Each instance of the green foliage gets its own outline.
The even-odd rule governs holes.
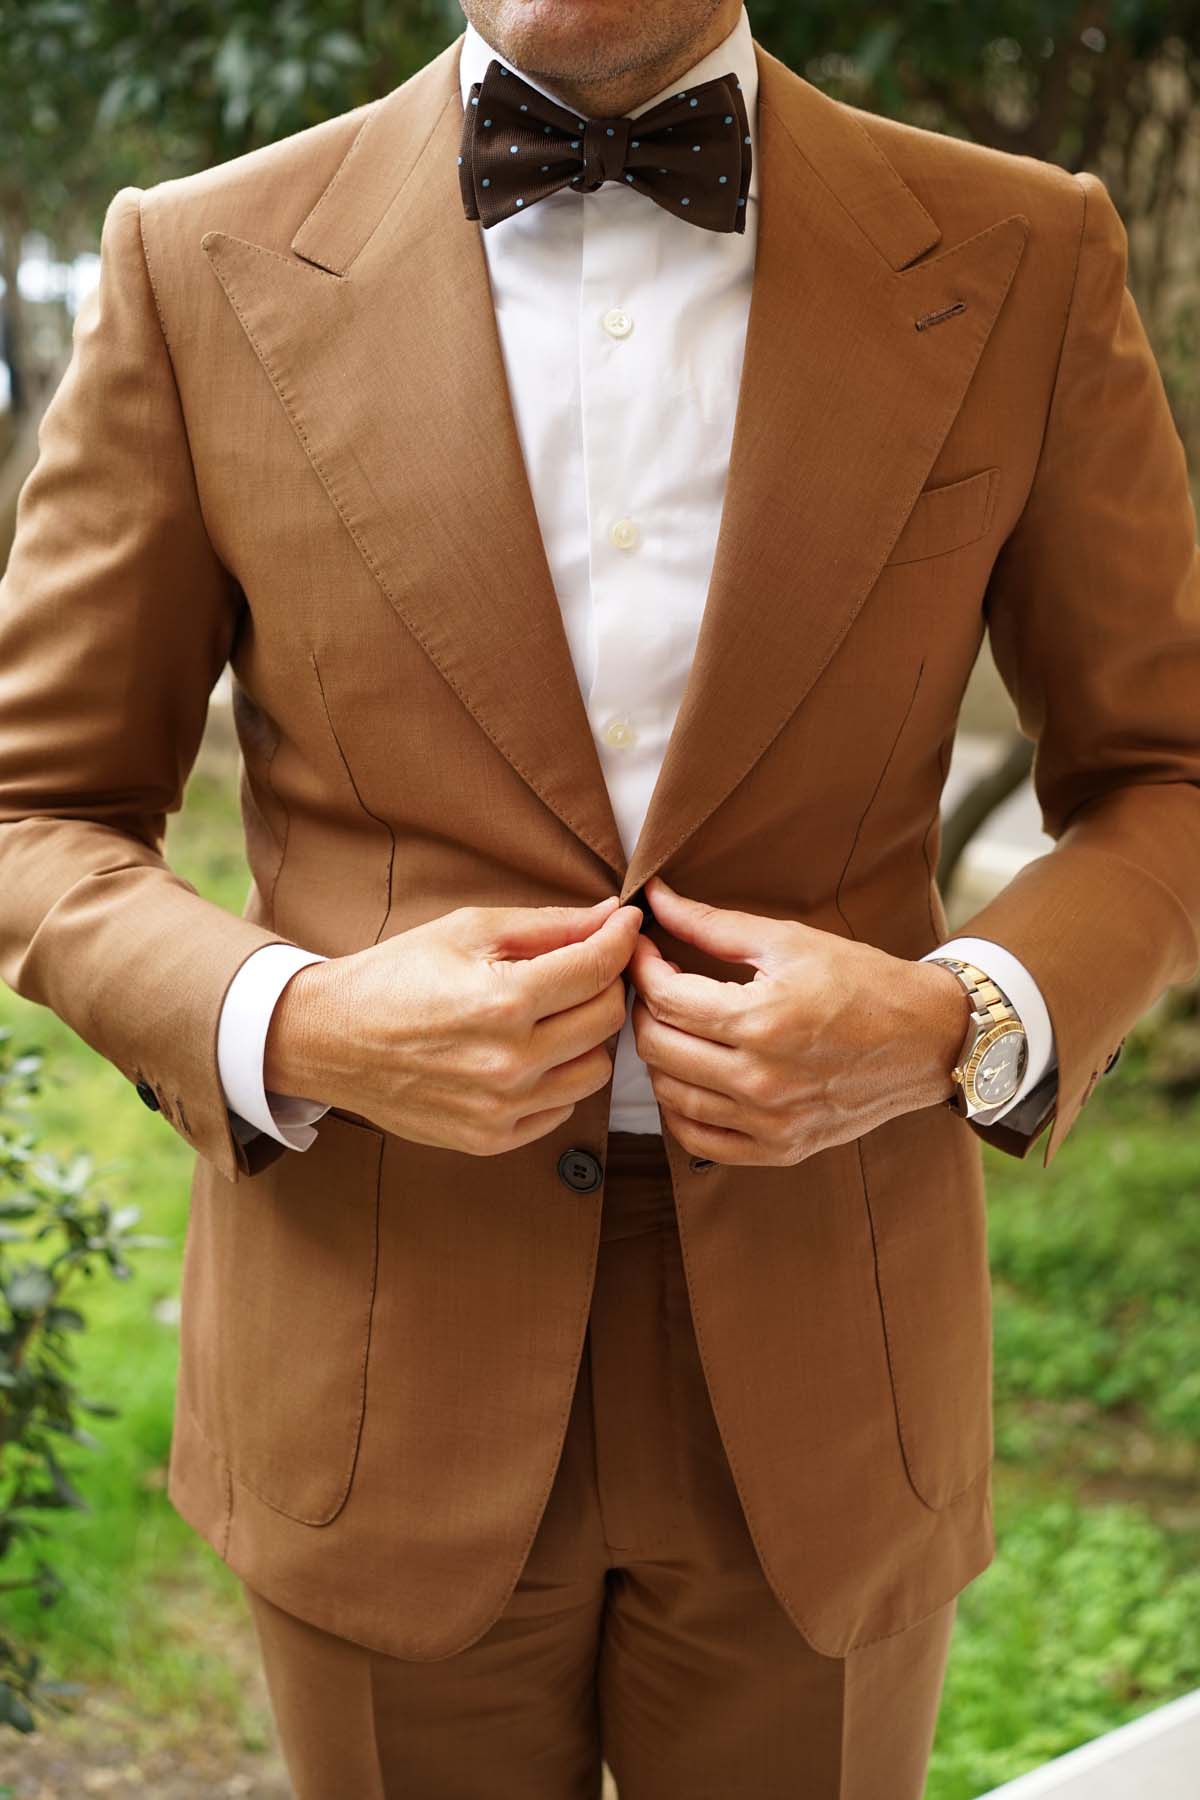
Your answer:
[[[141,185],[215,163],[358,105],[397,84],[450,40],[464,21],[451,0],[281,0],[269,8],[244,0],[26,0],[4,6],[0,43],[0,229],[10,216],[45,232],[64,248],[70,222],[97,221],[116,188],[129,181]]]
[[[1200,74],[1200,0],[1123,0],[1091,13],[1072,0],[984,0],[966,7],[951,0],[913,0],[902,7],[865,0],[843,5],[840,0],[752,0],[751,12],[756,34],[780,58],[821,86],[866,108],[1079,167],[1087,164],[1109,122],[1105,118],[1146,66],[1170,50],[1197,79]]]
[[[127,1251],[161,1241],[132,1231],[141,1213],[136,1206],[114,1210],[93,1192],[94,1161],[84,1152],[65,1163],[38,1149],[35,1131],[21,1124],[20,1115],[39,1090],[40,1051],[14,1051],[11,1032],[0,1028],[0,1561],[19,1550],[37,1551],[51,1532],[45,1514],[88,1507],[63,1459],[66,1443],[96,1449],[98,1440],[78,1422],[78,1414],[112,1418],[116,1409],[81,1392],[75,1382],[72,1337],[86,1329],[85,1315],[65,1297],[101,1266],[121,1281],[131,1274]],[[57,1709],[77,1685],[43,1679],[38,1657],[0,1638],[0,1723],[26,1733],[36,1728],[36,1708]],[[63,1587],[52,1565],[38,1553],[29,1572],[0,1583],[0,1592],[31,1589],[42,1606],[53,1604]]]
[[[1124,1505],[1083,1510],[1066,1493],[1046,1500],[999,1500],[996,1529],[1003,1551],[985,1575],[963,1592],[925,1800],[969,1800],[1193,1687],[1200,1678],[1200,1577],[1192,1545],[1173,1542],[1141,1509]]]
[[[1042,1456],[1064,1432],[1079,1446],[1081,1433],[1107,1413],[1140,1423],[1176,1461],[1200,1446],[1200,1132],[1194,1128],[1200,1107],[1171,1110],[1137,1082],[1132,1057],[1121,1094],[1091,1103],[1107,1110],[1109,1125],[1084,1157],[1067,1151],[1037,1183],[1008,1166],[990,1170],[990,1248],[994,1287],[998,1446],[1009,1457]],[[1027,1402],[1041,1403],[1032,1435]]]

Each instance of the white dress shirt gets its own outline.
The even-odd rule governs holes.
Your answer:
[[[752,163],[744,233],[707,231],[666,211],[625,183],[609,182],[591,193],[565,188],[481,232],[511,401],[539,525],[582,695],[627,855],[637,839],[685,687],[708,589],[722,508],[752,286],[758,225],[757,66],[746,7],[724,42],[663,89],[629,111],[633,117],[683,88],[732,72],[740,83],[750,126]],[[271,944],[253,953],[237,972],[224,1001],[218,1032],[218,1069],[236,1134],[244,1141],[261,1129],[296,1150],[309,1147],[324,1104],[264,1091],[263,1052],[272,1010],[287,980],[319,954]],[[959,937],[929,953],[958,955],[984,968],[1010,999],[1026,1028],[1030,1055],[1020,1088],[996,1119],[1025,1096],[1053,1063],[1052,1029],[1038,986],[1016,957],[991,942]],[[662,1127],[649,1075],[633,1041],[631,989],[614,1063],[610,1129],[658,1133]],[[462,104],[496,52],[469,22],[461,45]]]

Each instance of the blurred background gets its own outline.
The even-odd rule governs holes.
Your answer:
[[[154,1122],[121,1075],[49,1014],[0,989],[0,1800],[63,1800],[73,1795],[286,1796],[248,1617],[236,1580],[170,1509],[164,1493],[177,1353],[178,1283],[193,1153]],[[969,1800],[1200,1685],[1200,990],[1168,994],[1129,1038],[1119,1070],[1097,1092],[1050,1171],[985,1150],[995,1307],[998,1559],[962,1596],[927,1800]],[[18,491],[36,456],[38,418],[69,357],[73,318],[96,273],[100,222],[112,194],[224,161],[387,92],[446,45],[465,24],[457,0],[0,0],[0,567],[8,555]],[[1200,0],[923,0],[900,9],[849,0],[748,0],[754,35],[806,79],[853,105],[1103,177],[1129,230],[1130,278],[1196,479],[1200,472]],[[942,886],[953,923],[1048,845],[1029,781],[1030,754],[985,650],[972,680],[943,802]],[[224,682],[215,689],[206,740],[165,846],[173,866],[202,893],[240,913],[248,883],[237,808],[238,753]]]

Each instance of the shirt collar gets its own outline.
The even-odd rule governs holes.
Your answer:
[[[751,135],[751,176],[747,193],[749,200],[758,198],[757,121],[758,68],[749,18],[744,3],[734,28],[722,42],[664,88],[629,110],[629,116],[635,117],[682,89],[730,72],[740,82]],[[464,31],[460,61],[460,91],[464,109],[469,102],[471,84],[482,80],[490,60],[497,59],[557,104],[573,109],[559,95],[495,51],[469,20]]]

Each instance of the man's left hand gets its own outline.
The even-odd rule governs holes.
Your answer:
[[[722,981],[678,969],[643,931],[626,968],[635,991],[631,1015],[637,1051],[647,1065],[664,1120],[679,1143],[691,1153],[729,1164],[792,1165],[825,1148],[857,1137],[897,1114],[945,1101],[954,1090],[950,1075],[967,1030],[970,1002],[956,977],[945,966],[895,957],[875,947],[800,923],[715,907],[680,895],[656,875],[643,888],[656,919],[670,935],[717,958],[752,965],[758,971],[750,982]]]

